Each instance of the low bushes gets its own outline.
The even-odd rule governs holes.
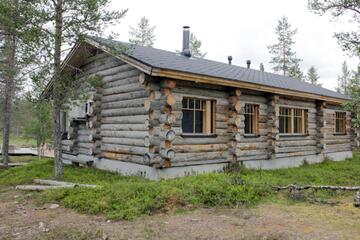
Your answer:
[[[40,195],[44,201],[56,201],[61,203],[66,207],[75,209],[80,212],[92,214],[103,214],[112,219],[130,219],[142,215],[147,215],[174,209],[184,209],[200,207],[229,206],[229,207],[241,205],[250,206],[258,203],[262,200],[275,196],[270,186],[275,185],[286,185],[290,183],[303,184],[354,185],[360,185],[360,158],[356,155],[353,159],[340,162],[326,161],[320,164],[307,165],[297,168],[274,170],[247,170],[241,168],[237,171],[205,174],[170,180],[152,181],[137,177],[124,177],[108,172],[90,168],[78,168],[70,166],[65,167],[65,173],[64,180],[73,182],[95,184],[103,187],[96,189],[90,188],[60,189],[48,191]],[[4,170],[0,170],[0,186],[8,186],[29,183],[35,178],[50,178],[53,174],[53,163],[50,158],[45,160],[35,160],[27,166]]]

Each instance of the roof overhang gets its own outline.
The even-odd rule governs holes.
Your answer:
[[[173,70],[157,68],[150,66],[127,55],[119,53],[115,54],[113,50],[89,38],[86,38],[75,45],[63,62],[61,71],[63,71],[72,64],[79,65],[80,59],[82,55],[81,53],[81,49],[91,46],[109,54],[110,55],[133,66],[143,72],[151,76],[164,77],[198,83],[202,83],[232,87],[267,92],[275,94],[284,95],[295,97],[305,98],[325,101],[332,104],[343,104],[349,102],[350,100],[326,96],[305,92],[273,87],[253,83],[243,82],[237,80],[227,79],[203,75],[184,72]],[[48,97],[53,85],[53,80],[51,80],[44,91],[42,95]]]

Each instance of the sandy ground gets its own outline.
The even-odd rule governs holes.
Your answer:
[[[49,204],[38,206],[31,194],[10,190],[1,190],[0,195],[0,239],[142,239],[282,239],[360,239],[360,210],[352,207],[352,199],[343,199],[340,204],[335,206],[301,203],[292,204],[276,203],[266,203],[253,208],[219,209],[201,209],[189,212],[162,214],[138,218],[132,221],[122,221],[112,222],[101,216],[94,216],[76,213],[75,211],[61,207],[51,209]]]

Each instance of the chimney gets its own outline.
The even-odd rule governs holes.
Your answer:
[[[184,26],[183,29],[183,48],[181,53],[182,55],[187,57],[191,57],[190,44],[190,27],[188,26]]]
[[[231,65],[232,63],[232,56],[228,56],[228,64]]]
[[[249,69],[251,64],[251,60],[248,60],[246,61],[247,67]]]

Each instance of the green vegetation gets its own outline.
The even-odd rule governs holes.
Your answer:
[[[19,147],[35,147],[37,146],[36,141],[34,138],[32,138],[22,135],[17,136],[15,135],[11,135],[10,138],[10,145],[13,145]],[[1,131],[0,134],[0,145],[2,145],[3,139]]]
[[[297,168],[274,170],[249,170],[233,167],[226,173],[214,173],[169,180],[162,180],[157,182],[144,179],[140,177],[127,177],[91,168],[79,168],[68,165],[65,169],[64,180],[81,183],[93,183],[103,187],[95,189],[82,188],[54,190],[38,194],[43,201],[56,201],[68,207],[84,213],[95,214],[105,214],[108,218],[117,219],[131,219],[138,216],[152,214],[177,209],[189,209],[199,207],[215,207],[219,206],[232,207],[240,205],[251,206],[265,200],[276,199],[277,194],[272,191],[271,186],[276,185],[285,185],[290,183],[303,184],[351,185],[360,185],[360,155],[356,154],[355,158],[340,162],[326,161],[320,164],[309,165],[305,164],[301,167]],[[14,168],[7,170],[0,170],[0,187],[13,186],[19,184],[31,183],[33,178],[51,178],[53,174],[53,163],[51,159],[38,160],[34,159],[33,163],[22,167]],[[338,193],[328,192],[326,197],[336,197]],[[320,193],[311,193],[317,196],[324,196],[324,192]]]

